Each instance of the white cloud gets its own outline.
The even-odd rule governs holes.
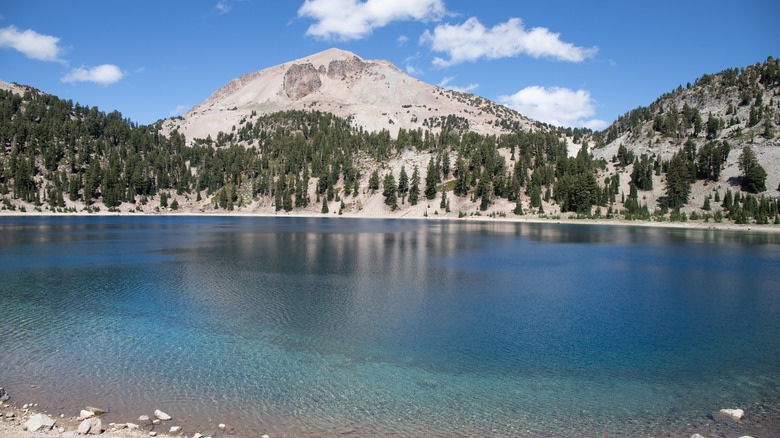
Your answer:
[[[59,45],[60,38],[48,35],[39,34],[31,29],[21,31],[12,25],[4,28],[0,28],[0,47],[5,47],[12,48],[21,52],[29,58],[38,60],[65,63],[60,57],[63,50]]]
[[[105,64],[90,68],[85,68],[84,66],[74,69],[61,79],[64,82],[68,82],[72,83],[79,82],[93,82],[105,86],[115,83],[122,79],[126,75],[117,66],[110,64]]]
[[[560,87],[553,87],[547,88],[539,86],[529,86],[510,96],[499,96],[498,101],[533,119],[558,126],[575,127],[586,127],[596,130],[605,128],[608,123],[597,119],[587,119],[594,115],[596,102],[591,98],[589,91],[581,89],[576,91]]]
[[[227,13],[232,9],[232,5],[230,4],[228,0],[221,0],[215,5],[215,9],[221,14],[225,14]]]
[[[407,36],[405,35],[400,35],[397,39],[398,45],[401,46],[405,44],[409,40]]]
[[[407,74],[414,76],[420,76],[424,75],[424,71],[420,70],[421,69],[416,68],[410,64],[407,64],[405,68]]]
[[[606,121],[598,119],[593,119],[586,121],[583,125],[583,127],[588,128],[594,131],[599,131],[605,129],[605,128],[610,125]]]
[[[457,77],[453,76],[448,76],[443,78],[441,82],[438,85],[439,87],[449,89],[455,91],[466,93],[470,93],[479,87],[479,84],[474,83],[464,87],[452,85],[449,83]]]
[[[182,114],[186,112],[189,108],[188,106],[179,104],[176,108],[175,108],[169,112],[169,116],[177,116]]]
[[[395,0],[391,1],[381,0],[306,0],[298,11],[298,16],[311,18],[317,21],[309,27],[306,34],[325,39],[350,40],[361,39],[372,33],[375,28],[383,27],[393,21],[410,20],[423,21],[440,19],[446,12],[443,0]]]
[[[473,62],[481,58],[494,59],[517,56],[523,54],[536,58],[547,57],[562,61],[580,62],[595,55],[599,49],[578,47],[560,40],[560,34],[552,32],[545,28],[539,27],[526,30],[519,18],[511,18],[505,23],[499,24],[489,29],[482,25],[475,16],[460,25],[443,24],[436,27],[432,33],[427,30],[420,38],[420,44],[429,43],[434,51],[448,53],[449,61],[439,57],[434,59],[434,64],[444,67],[468,61]]]

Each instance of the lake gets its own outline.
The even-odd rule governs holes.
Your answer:
[[[185,422],[189,433],[227,422],[243,435],[307,436],[312,433],[415,436],[641,436],[677,433],[722,408],[778,410],[780,398],[780,234],[708,230],[584,225],[314,218],[170,217],[5,217],[0,222],[0,382],[19,403],[38,402],[42,409],[74,415],[86,405],[110,408],[109,421],[131,421],[158,408]]]

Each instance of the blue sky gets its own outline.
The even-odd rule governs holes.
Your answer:
[[[36,2],[16,1],[0,3],[0,80],[25,84],[55,95],[107,111],[118,110],[133,121],[144,124],[182,113],[234,78],[336,46],[368,59],[387,59],[422,81],[472,93],[506,104],[535,119],[559,125],[602,128],[622,114],[702,75],[780,57],[780,4],[777,0],[715,1],[591,2],[550,0],[546,2],[425,0],[338,0],[78,1],[74,2],[41,0]]]

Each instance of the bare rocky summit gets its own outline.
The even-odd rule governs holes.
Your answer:
[[[219,132],[229,133],[254,115],[260,115],[289,110],[323,111],[351,120],[354,126],[373,132],[387,130],[394,138],[400,129],[420,129],[439,132],[446,117],[458,118],[468,130],[482,134],[500,134],[508,132],[507,123],[526,129],[539,125],[515,111],[478,96],[449,90],[423,82],[405,73],[387,60],[365,60],[350,52],[333,48],[307,57],[272,67],[234,79],[211,95],[207,100],[191,109],[181,117],[166,120],[163,124],[164,131],[170,132],[176,129],[190,141],[196,138],[216,137]]]

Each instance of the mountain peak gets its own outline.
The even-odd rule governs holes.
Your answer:
[[[365,61],[354,53],[349,51],[333,47],[317,53],[308,56],[292,62],[294,63],[307,62],[311,62],[312,64],[319,63],[328,63],[334,60],[347,59],[355,57],[363,61]]]
[[[355,125],[372,132],[386,130],[395,137],[400,129],[413,130],[420,129],[438,132],[448,123],[482,134],[501,134],[504,130],[505,122],[518,123],[526,127],[534,123],[516,112],[481,97],[444,89],[413,78],[387,60],[366,60],[351,52],[335,48],[330,49],[236,78],[215,92],[204,102],[194,107],[183,116],[166,121],[163,126],[168,132],[177,129],[189,139],[214,137],[220,132],[230,133],[255,114],[266,114],[290,110],[318,111],[327,112],[352,120]]]

